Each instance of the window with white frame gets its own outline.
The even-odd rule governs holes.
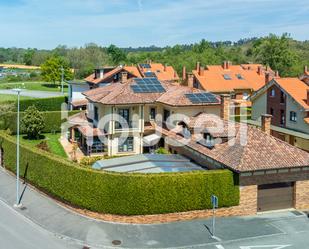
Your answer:
[[[293,111],[291,111],[290,114],[290,121],[296,122],[297,120],[297,113]]]
[[[270,94],[271,97],[275,97],[275,89],[271,89]]]

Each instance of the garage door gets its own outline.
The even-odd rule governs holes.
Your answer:
[[[290,182],[292,183],[280,183],[263,185],[259,185],[258,188],[258,211],[265,211],[282,209],[293,208],[294,206],[294,183]]]

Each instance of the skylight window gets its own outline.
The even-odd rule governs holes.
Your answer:
[[[244,80],[244,77],[240,74],[236,74],[236,77],[240,80]]]
[[[223,76],[225,80],[232,80],[231,76],[228,74],[224,74]]]

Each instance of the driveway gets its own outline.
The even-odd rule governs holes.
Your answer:
[[[40,91],[31,90],[24,90],[19,94],[22,96],[36,98],[45,98],[52,97],[63,96],[63,94],[59,92]],[[16,92],[10,89],[1,89],[0,92],[0,94],[15,95],[16,95]]]
[[[211,219],[207,219],[172,223],[148,225],[132,224],[122,224],[99,221],[79,215],[59,205],[51,199],[27,186],[22,202],[24,209],[16,209],[15,216],[20,215],[25,217],[29,222],[37,224],[55,237],[66,238],[78,244],[88,245],[91,249],[98,248],[194,248],[219,249],[257,249],[261,248],[278,249],[286,248],[291,249],[308,248],[309,240],[309,220],[304,213],[297,211],[288,211],[245,217],[217,218],[216,223],[216,238],[210,235]],[[15,200],[15,178],[0,168],[0,199],[12,208]],[[8,219],[4,227],[0,225],[0,239],[3,228],[5,233],[7,228],[13,234],[21,230],[17,227],[18,218],[7,218],[7,212],[14,214],[12,211],[2,212],[0,208],[0,220]],[[36,243],[36,236],[29,235],[29,243]],[[52,247],[56,249],[67,245],[67,240],[63,240],[63,244]],[[27,232],[37,234],[28,223]],[[15,243],[15,236],[11,236],[12,243]],[[21,188],[26,187],[22,184]]]

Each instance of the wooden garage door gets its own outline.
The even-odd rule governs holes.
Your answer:
[[[280,183],[263,185],[259,185],[258,188],[258,212],[265,211],[282,209],[293,208],[294,206],[294,183],[290,182],[291,183]]]

